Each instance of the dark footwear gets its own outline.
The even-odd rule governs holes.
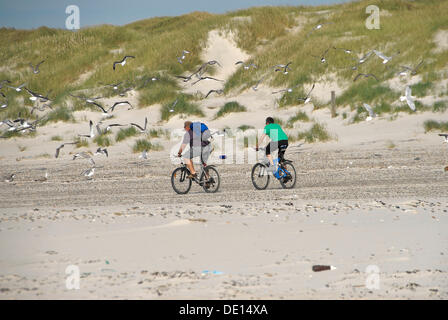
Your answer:
[[[197,178],[197,173],[193,174],[190,173],[187,177],[187,178],[192,179],[197,179],[198,177]]]

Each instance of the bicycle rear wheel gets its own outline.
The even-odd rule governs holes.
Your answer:
[[[256,163],[258,164],[255,164],[253,168],[252,167],[251,179],[254,186],[257,190],[262,190],[266,189],[269,183],[270,178],[268,173],[267,168],[264,164],[260,163]]]
[[[279,180],[281,184],[284,189],[293,189],[296,183],[296,172],[294,166],[290,163],[286,163],[282,165],[282,170],[285,172],[282,172],[283,175]]]
[[[191,187],[192,183],[191,179],[187,178],[189,172],[186,168],[182,167],[178,167],[180,168],[175,169],[172,174],[171,179],[172,186],[175,192],[179,194],[184,194],[188,193]]]
[[[213,167],[206,167],[202,173],[200,181],[202,182],[202,185],[205,192],[210,193],[214,193],[218,191],[220,184],[220,177],[218,171]],[[208,180],[207,178],[208,175]]]

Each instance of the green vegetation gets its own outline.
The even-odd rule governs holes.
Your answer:
[[[309,122],[310,120],[308,116],[305,112],[301,111],[298,111],[296,114],[289,119],[288,120],[286,124],[286,127],[292,128],[295,122],[300,121],[305,122]]]
[[[415,66],[424,56],[425,61],[418,71],[423,81],[411,87],[416,98],[427,95],[441,76],[438,72],[448,65],[448,55],[433,49],[437,46],[433,41],[435,32],[445,29],[448,24],[448,8],[446,1],[434,0],[362,0],[337,5],[308,7],[297,6],[257,7],[219,15],[202,12],[196,12],[176,17],[160,17],[138,21],[124,26],[103,25],[85,28],[75,32],[44,27],[32,30],[17,30],[10,28],[0,28],[0,41],[3,45],[0,51],[0,79],[10,79],[14,85],[27,82],[27,88],[44,95],[50,90],[55,109],[44,123],[59,121],[73,121],[72,111],[88,108],[100,113],[99,109],[72,98],[73,106],[65,103],[71,93],[110,96],[117,93],[106,87],[101,88],[102,84],[124,81],[123,85],[135,87],[139,94],[138,108],[159,103],[163,106],[162,119],[167,121],[173,114],[203,115],[192,96],[185,96],[174,112],[170,112],[171,105],[179,95],[180,87],[173,75],[192,74],[202,62],[201,57],[210,31],[215,30],[233,35],[238,46],[250,54],[258,67],[253,73],[240,68],[225,83],[225,92],[247,90],[265,75],[262,85],[284,88],[300,85],[297,89],[282,96],[278,101],[279,107],[297,105],[297,97],[307,94],[303,88],[328,76],[341,81],[347,90],[336,99],[339,107],[351,106],[355,110],[361,103],[392,105],[402,93],[392,91],[385,82],[396,77],[396,69],[401,65]],[[354,71],[354,56],[341,50],[329,50],[326,64],[311,55],[319,55],[330,46],[353,49],[361,55],[374,48],[390,56],[400,51],[386,66],[374,55]],[[36,115],[30,116],[29,99],[22,103],[15,100],[23,94],[12,92],[8,108],[0,111],[1,119],[21,117],[36,119]],[[381,15],[381,30],[370,30],[365,27],[366,14],[365,7],[375,5],[388,14]],[[126,54],[136,56],[127,64],[113,72],[112,63]],[[291,62],[291,69],[287,76],[279,72],[272,72],[272,65]],[[381,81],[370,78],[352,81],[358,72],[375,74]],[[33,75],[29,63],[36,63],[44,58],[46,62],[42,64],[38,75]],[[317,23],[328,20],[334,24],[308,34]],[[184,47],[191,52],[182,65],[176,59]],[[149,81],[143,86],[150,77],[157,77],[158,81]],[[320,12],[330,10],[331,17]],[[317,103],[316,109],[325,106]],[[213,74],[213,66],[209,72]]]
[[[188,115],[193,115],[203,117],[204,115],[202,111],[199,106],[195,104],[190,102],[191,98],[190,96],[184,94],[180,94],[175,101],[171,101],[163,105],[161,112],[161,118],[164,122],[168,120],[173,116],[177,114]]]
[[[277,117],[273,117],[274,123],[278,124],[282,126],[284,125],[284,121],[281,119]]]
[[[145,139],[140,139],[136,141],[133,147],[133,152],[135,153],[139,152],[143,152],[144,150],[149,151],[158,151],[163,150],[163,147],[162,146],[158,144],[154,144],[149,141]]]
[[[431,89],[433,85],[431,82],[421,82],[411,86],[412,94],[414,96],[418,97],[422,97],[426,96],[430,88]]]
[[[254,127],[249,125],[242,125],[238,127],[238,129],[244,132],[250,129],[254,129]]]
[[[425,132],[434,131],[439,131],[448,132],[448,121],[446,122],[441,121],[441,122],[433,120],[428,120],[424,122],[424,126]]]
[[[58,107],[54,110],[49,112],[47,116],[45,118],[41,123],[41,125],[44,125],[51,122],[66,121],[64,122],[74,121],[74,118],[72,113],[67,107],[63,106],[59,107]]]
[[[99,146],[102,147],[107,147],[111,145],[112,143],[108,136],[108,134],[103,134],[96,136],[93,141]]]
[[[243,106],[238,103],[238,102],[233,101],[227,103],[223,106],[220,109],[217,113],[215,117],[215,118],[219,118],[230,113],[237,112],[245,112],[247,111],[246,107]]]
[[[162,136],[169,137],[169,130],[157,129],[151,129],[148,134],[149,137],[153,138],[157,138]]]
[[[315,123],[309,130],[302,132],[299,133],[297,137],[298,140],[305,140],[305,142],[309,143],[320,142],[318,141],[323,142],[330,140],[331,138],[330,134],[327,131],[324,125],[317,123]]]
[[[52,136],[51,139],[51,141],[62,141],[62,137],[58,135],[54,136]]]
[[[131,137],[138,135],[138,132],[136,128],[132,126],[132,127],[121,129],[118,131],[115,138],[116,142],[119,142]]]
[[[78,137],[74,140],[76,143],[76,148],[88,147],[89,145],[89,143],[87,139],[83,139]]]
[[[432,108],[433,112],[445,112],[448,108],[448,101],[439,101],[435,103]]]

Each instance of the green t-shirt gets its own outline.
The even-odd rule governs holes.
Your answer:
[[[274,124],[269,124],[265,126],[264,131],[264,133],[270,137],[271,141],[275,141],[288,140],[288,137],[279,124],[278,124],[272,123]]]

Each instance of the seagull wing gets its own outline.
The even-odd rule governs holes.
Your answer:
[[[107,113],[107,112],[101,105],[96,102],[92,102],[89,104],[92,104],[98,107],[105,113]]]
[[[313,85],[311,89],[307,95],[306,98],[308,98],[313,90],[315,86],[315,83],[313,83]]]

